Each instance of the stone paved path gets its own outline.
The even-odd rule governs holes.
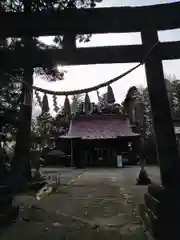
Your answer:
[[[138,214],[137,208],[144,191],[146,191],[146,187],[139,187],[135,186],[136,170],[128,169],[85,169],[84,171],[80,170],[68,170],[62,173],[62,183],[59,188],[58,192],[44,198],[40,201],[36,201],[31,197],[23,196],[18,198],[18,201],[24,202],[24,206],[21,211],[20,220],[6,230],[1,238],[3,240],[19,239],[28,240],[32,239],[35,240],[42,238],[43,240],[58,239],[72,240],[76,239],[97,240],[103,239],[104,240],[131,240],[129,239],[145,240],[149,239],[142,226]]]

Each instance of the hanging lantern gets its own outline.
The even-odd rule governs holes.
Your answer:
[[[46,93],[45,93],[43,97],[42,106],[42,114],[45,113],[49,112],[49,106],[48,99]]]
[[[91,103],[88,93],[86,93],[85,98],[84,106],[85,110],[84,108],[86,114],[90,113],[91,109]]]
[[[112,87],[109,85],[107,91],[107,102],[108,104],[112,104],[115,103],[115,98]]]
[[[66,96],[64,104],[64,111],[65,115],[70,115],[71,111],[70,103],[68,97],[69,96]]]

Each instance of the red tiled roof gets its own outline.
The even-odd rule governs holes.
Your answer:
[[[138,134],[132,132],[132,131],[128,118],[126,118],[121,115],[92,115],[90,116],[79,116],[75,118],[71,121],[71,123],[69,131],[67,135],[63,136],[63,138],[73,138],[92,139],[113,139],[119,137],[127,137],[138,136]]]

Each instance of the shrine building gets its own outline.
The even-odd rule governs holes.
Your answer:
[[[69,130],[67,134],[61,138],[70,140],[71,144],[71,164],[78,167],[81,166],[106,166],[110,167],[117,166],[117,155],[120,155],[130,163],[136,163],[138,154],[137,147],[140,139],[140,135],[133,132],[129,119],[121,113],[110,114],[104,113],[93,113],[90,115],[82,115],[82,114],[74,116],[71,121]]]

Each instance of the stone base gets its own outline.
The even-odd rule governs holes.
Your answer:
[[[18,216],[19,208],[18,206],[13,206],[13,202],[12,204],[13,199],[13,195],[11,189],[6,185],[0,185],[0,229],[4,228],[4,227],[9,225],[16,220],[17,216]]]
[[[147,185],[151,184],[151,181],[149,177],[148,176],[147,172],[143,169],[141,169],[137,179],[137,183],[135,184],[140,185]]]
[[[143,222],[156,240],[180,240],[180,188],[168,188],[166,189],[160,186],[156,185],[149,185],[148,189],[148,193],[145,194],[145,205],[141,205],[139,211],[140,209],[140,215]]]
[[[0,229],[1,229],[10,225],[14,222],[15,222],[18,216],[19,212],[19,206],[12,206],[8,209],[6,209],[6,211],[1,212],[0,215]]]

